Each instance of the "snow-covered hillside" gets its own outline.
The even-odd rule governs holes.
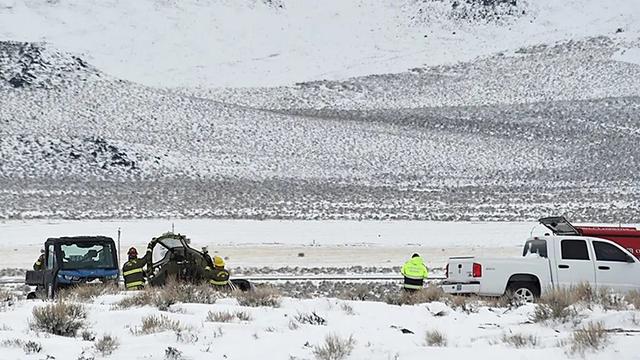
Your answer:
[[[102,70],[117,77],[153,86],[189,86],[222,87],[286,85],[311,80],[337,80],[355,76],[401,72],[412,68],[472,60],[476,57],[544,43],[614,34],[619,29],[628,37],[637,36],[640,31],[640,3],[632,0],[510,0],[386,0],[382,1],[350,0],[315,1],[311,0],[186,0],[182,1],[166,0],[111,1],[91,0],[0,0],[0,39],[36,42],[46,41],[58,48],[78,54]]]
[[[0,8],[0,218],[55,217],[80,218],[187,217],[345,219],[531,220],[546,214],[570,213],[578,221],[634,222],[640,214],[640,190],[636,177],[640,167],[639,139],[640,75],[637,1],[396,1],[392,2],[330,1],[320,6],[311,1],[150,1],[124,2],[2,0]],[[224,85],[267,85],[271,87],[211,88]]]

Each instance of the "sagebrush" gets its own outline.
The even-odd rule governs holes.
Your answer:
[[[343,337],[333,334],[327,336],[322,344],[318,345],[313,348],[313,354],[317,360],[342,360],[348,357],[354,349],[356,342],[352,335],[348,337]]]
[[[588,351],[597,351],[602,349],[608,345],[609,341],[609,335],[602,323],[599,322],[595,323],[591,323],[573,332],[570,342],[571,346],[570,351],[573,355],[577,353],[583,355]]]
[[[71,303],[62,300],[57,302],[34,308],[32,313],[34,317],[30,323],[31,330],[42,331],[56,335],[71,337],[75,337],[78,331],[86,325],[87,312],[83,306],[79,304]]]
[[[171,319],[171,318],[164,314],[159,315],[151,315],[143,317],[142,320],[141,326],[132,329],[131,332],[136,335],[143,335],[167,331],[171,331],[178,332],[183,331],[189,329],[180,322],[181,321]]]
[[[504,334],[502,338],[502,342],[506,344],[510,345],[516,348],[534,347],[538,346],[539,342],[538,338],[532,335],[516,334],[508,335]]]
[[[106,356],[112,354],[119,346],[119,342],[117,338],[109,335],[105,335],[94,342],[94,347],[102,356]]]
[[[441,347],[445,347],[447,344],[447,338],[445,334],[437,330],[431,330],[426,332],[425,339],[427,346]]]
[[[74,287],[60,290],[57,296],[60,299],[64,299],[78,301],[86,301],[102,295],[117,294],[121,291],[120,290],[117,285],[117,283],[111,283],[107,284],[97,284],[76,286]]]
[[[205,283],[196,285],[187,283],[180,283],[173,281],[169,281],[163,288],[147,288],[123,299],[116,305],[119,308],[125,308],[147,306],[147,305],[156,307],[160,310],[167,311],[171,305],[178,303],[190,303],[213,304],[223,295],[218,290]]]
[[[262,306],[267,307],[279,307],[281,303],[281,294],[277,289],[270,287],[262,286],[264,287],[258,287],[252,291],[234,291],[233,295],[241,306],[260,307]]]

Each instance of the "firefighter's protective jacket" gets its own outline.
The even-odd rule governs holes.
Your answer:
[[[147,249],[145,256],[141,258],[130,259],[123,265],[122,272],[123,278],[124,276],[125,288],[128,290],[143,289],[145,281],[145,276],[143,268],[147,262],[150,258],[152,253],[151,249]]]
[[[226,269],[219,267],[209,268],[211,267],[206,267],[205,269],[207,276],[209,284],[217,286],[224,286],[228,285],[230,273]]]
[[[422,258],[418,256],[419,257],[414,257],[407,261],[402,267],[401,272],[404,277],[404,288],[409,289],[419,289],[423,288],[424,283],[424,279],[428,277],[428,270],[426,267]]]
[[[44,254],[43,255],[42,253],[33,265],[33,269],[37,271],[38,270],[43,270],[44,268],[44,259],[45,261]]]

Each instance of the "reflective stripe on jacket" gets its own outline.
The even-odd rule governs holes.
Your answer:
[[[207,267],[207,271],[208,279],[209,284],[217,286],[223,286],[228,285],[230,273],[226,269],[222,268],[214,268],[212,269]]]
[[[401,272],[404,277],[404,287],[410,289],[419,289],[423,288],[424,284],[424,279],[428,277],[428,270],[425,265],[423,259],[420,257],[414,257],[407,261],[402,267]]]
[[[124,280],[126,289],[137,289],[143,286],[145,282],[145,275],[143,269],[146,263],[145,258],[140,259],[132,259],[128,261],[123,265],[122,273]]]

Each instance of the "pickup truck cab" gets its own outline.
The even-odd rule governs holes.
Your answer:
[[[583,283],[589,284],[594,288],[607,288],[623,293],[633,290],[640,290],[640,261],[632,251],[640,240],[640,232],[634,228],[613,228],[614,229],[626,229],[624,247],[618,238],[608,235],[612,228],[599,227],[583,227],[590,230],[591,236],[584,236],[580,227],[575,227],[561,217],[539,219],[541,223],[549,228],[553,233],[542,236],[529,238],[524,245],[522,258],[495,258],[451,257],[447,265],[446,279],[441,286],[445,292],[455,294],[476,294],[484,296],[499,296],[510,293],[521,301],[531,302],[548,288],[573,286]],[[608,236],[614,240],[603,237]]]

